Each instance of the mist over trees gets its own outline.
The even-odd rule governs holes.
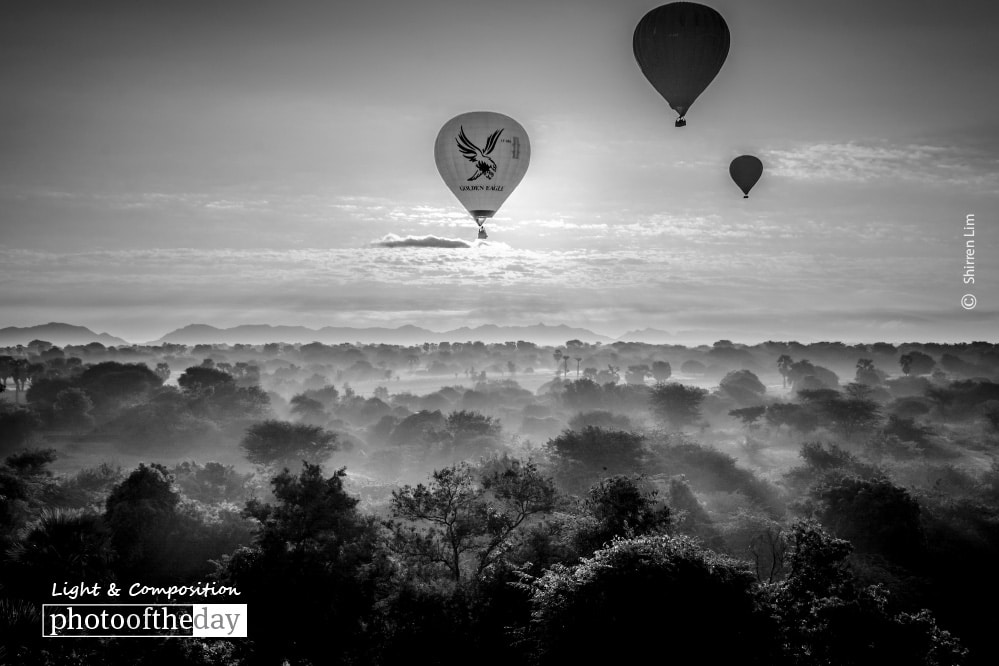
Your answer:
[[[486,663],[592,663],[597,660],[735,661],[766,664],[987,664],[999,659],[990,619],[977,602],[999,592],[992,568],[999,555],[999,347],[987,342],[952,344],[737,343],[727,339],[698,347],[633,343],[544,345],[445,341],[414,346],[341,344],[66,346],[36,340],[25,347],[0,349],[0,497],[0,655],[14,663],[218,663],[453,663],[456,657]],[[47,641],[38,632],[41,603],[50,603],[53,582],[188,584],[209,581],[236,587],[265,631],[240,639],[147,640],[142,650],[127,640]]]

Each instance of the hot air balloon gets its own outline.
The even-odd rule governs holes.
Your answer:
[[[530,143],[526,132],[520,124],[511,118],[495,112],[480,111],[461,114],[446,122],[437,136],[435,147],[435,158],[438,169],[444,181],[479,226],[479,239],[487,238],[483,225],[485,220],[492,217],[523,178],[530,162]]]
[[[685,2],[674,2],[651,10],[641,20],[635,29],[633,41],[634,55],[643,73],[653,86],[679,115],[674,125],[681,127],[686,125],[685,116],[693,103],[720,71],[729,51],[730,35],[726,22],[716,10],[700,4]]]
[[[762,162],[757,157],[749,155],[743,155],[734,159],[730,165],[730,174],[733,180],[740,188],[744,194],[744,198],[748,198],[748,195],[753,186],[758,182],[762,174],[763,168]]]

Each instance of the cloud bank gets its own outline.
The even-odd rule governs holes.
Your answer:
[[[408,236],[402,237],[395,234],[388,234],[379,240],[372,241],[371,245],[378,247],[394,248],[407,247],[430,248],[444,248],[448,249],[461,248],[470,248],[472,244],[460,239],[445,238],[432,235],[420,236]]]

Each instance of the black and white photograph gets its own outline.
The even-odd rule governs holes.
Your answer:
[[[685,664],[783,666],[983,666],[999,663],[999,338],[999,4],[990,0],[703,0],[56,0],[8,0],[0,23],[0,666],[300,666]]]

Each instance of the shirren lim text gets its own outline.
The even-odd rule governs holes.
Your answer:
[[[974,214],[968,214],[966,217],[963,236],[966,239],[965,244],[965,261],[963,277],[963,284],[968,285],[975,284],[975,218]]]

